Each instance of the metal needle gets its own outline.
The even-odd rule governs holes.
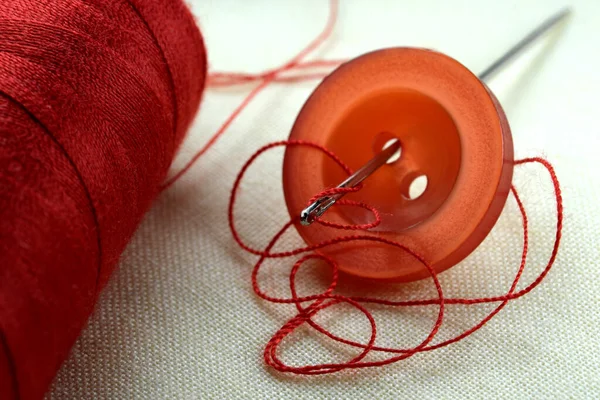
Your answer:
[[[504,66],[537,39],[564,20],[571,14],[571,10],[567,8],[549,18],[523,38],[479,75],[480,80],[486,80]],[[400,149],[400,142],[397,140],[385,148],[352,175],[336,187],[339,188],[354,187],[360,183],[389,161]],[[310,225],[319,217],[335,204],[336,201],[343,197],[345,193],[334,194],[317,199],[301,212],[300,221],[302,225]]]
[[[359,184],[378,169],[389,161],[400,149],[400,144],[399,140],[394,140],[362,167],[336,187],[343,188],[354,187]],[[300,220],[302,225],[310,225],[315,219],[319,217],[338,200],[346,194],[341,193],[322,197],[318,199],[301,212]]]
[[[523,50],[554,27],[571,15],[571,9],[566,8],[546,20],[517,43],[481,73],[479,75],[480,80],[486,80],[496,72],[503,67]]]

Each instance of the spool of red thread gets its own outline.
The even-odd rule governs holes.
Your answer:
[[[99,290],[106,282],[120,255],[155,196],[200,101],[206,74],[206,55],[201,36],[190,13],[181,0],[3,0],[0,6],[0,399],[37,399],[41,398],[93,309]]]

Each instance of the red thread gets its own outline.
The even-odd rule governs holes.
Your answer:
[[[341,60],[317,60],[302,62],[286,70],[280,68],[256,74],[216,72],[210,74],[208,82],[208,86],[213,87],[224,87],[244,84],[267,79],[275,74],[274,82],[292,83],[306,80],[321,79],[326,76],[329,72],[310,72],[296,73],[306,69],[314,69],[323,68],[330,69],[338,66],[348,60],[343,59]],[[290,72],[289,76],[281,75]],[[297,72],[292,75],[291,72]]]
[[[234,239],[242,249],[260,257],[252,270],[252,284],[254,292],[268,302],[294,304],[299,313],[279,329],[264,348],[264,361],[278,371],[312,375],[336,372],[344,369],[372,367],[390,364],[407,358],[417,353],[441,348],[465,338],[481,328],[503,309],[507,303],[528,293],[541,283],[555,262],[561,238],[563,215],[562,197],[559,183],[552,165],[542,158],[532,158],[516,161],[517,165],[528,163],[539,163],[547,169],[554,187],[557,217],[556,234],[550,259],[540,275],[526,288],[516,291],[516,287],[525,268],[528,249],[528,221],[525,209],[516,189],[512,186],[511,191],[516,201],[523,220],[523,247],[520,266],[506,295],[480,298],[445,298],[436,273],[423,257],[397,242],[365,234],[341,236],[315,245],[281,252],[270,252],[278,240],[293,225],[293,221],[288,221],[263,250],[252,248],[242,240],[235,226],[234,207],[239,186],[249,166],[263,153],[275,147],[286,146],[302,146],[322,151],[350,175],[350,170],[337,156],[321,145],[303,141],[281,141],[266,145],[253,154],[240,171],[232,188],[228,213],[229,225]],[[334,293],[338,283],[338,270],[334,260],[315,251],[325,247],[353,241],[373,241],[403,249],[421,262],[429,271],[437,293],[437,298],[405,301],[394,301],[378,298],[342,296]],[[307,69],[337,66],[345,60],[303,62],[302,59],[324,41],[331,32],[337,14],[337,1],[331,0],[331,14],[324,32],[296,57],[281,67],[256,74],[216,72],[209,75],[209,86],[218,87],[260,82],[250,93],[200,151],[172,178],[162,188],[166,189],[187,172],[193,165],[219,138],[256,95],[273,82],[293,82],[321,78],[326,75],[321,72],[303,72]],[[364,304],[376,304],[394,307],[408,307],[438,305],[439,309],[437,317],[429,333],[418,346],[406,349],[388,348],[375,345],[377,330],[375,320]],[[362,350],[360,354],[345,363],[309,365],[300,367],[289,366],[282,362],[276,353],[282,340],[304,323],[333,340]],[[371,336],[367,343],[360,343],[337,336],[320,326],[312,319],[318,312],[339,303],[347,303],[363,313],[371,324]],[[448,304],[472,305],[483,303],[500,303],[477,324],[455,337],[436,344],[431,344],[443,322],[444,306]],[[290,275],[290,298],[279,298],[271,296],[261,290],[257,279],[259,270],[267,258],[285,258],[305,254],[294,263]],[[296,274],[305,261],[319,258],[332,268],[332,280],[325,293],[298,298],[295,285]],[[334,224],[320,219],[318,222],[333,229],[366,231],[378,225],[380,221],[378,210],[366,204],[340,200],[336,206],[356,206],[364,208],[373,213],[375,219],[372,223],[358,226]],[[363,361],[372,351],[393,354],[389,358],[377,361]],[[360,187],[352,189],[327,189],[315,195],[311,200],[330,194],[360,190]]]
[[[556,236],[551,256],[546,266],[537,278],[527,287],[519,291],[515,291],[526,264],[528,248],[528,218],[523,204],[515,187],[510,188],[523,218],[523,248],[520,266],[511,286],[506,294],[501,296],[478,298],[445,298],[436,273],[423,257],[397,242],[379,237],[365,234],[359,235],[341,236],[312,246],[276,253],[270,252],[278,240],[294,224],[293,220],[286,223],[263,250],[253,249],[242,240],[235,226],[234,209],[239,187],[250,165],[263,153],[275,147],[284,146],[303,146],[322,151],[350,175],[351,172],[346,165],[327,149],[317,144],[300,141],[283,141],[266,145],[253,154],[242,168],[235,181],[231,194],[228,212],[229,225],[235,241],[245,250],[260,257],[254,267],[252,274],[252,284],[254,292],[265,300],[276,303],[294,303],[299,313],[287,322],[271,339],[265,348],[264,357],[267,364],[279,371],[300,374],[320,374],[336,372],[344,369],[382,366],[402,360],[420,352],[434,350],[466,338],[489,322],[508,302],[524,295],[540,284],[551,268],[557,256],[562,230],[563,211],[561,189],[553,167],[549,162],[541,158],[533,158],[516,161],[517,165],[528,163],[539,163],[547,169],[553,184],[556,199],[557,215]],[[437,292],[438,298],[406,301],[393,301],[379,298],[342,296],[334,293],[338,283],[338,272],[336,263],[332,258],[318,253],[310,253],[319,249],[350,241],[373,241],[401,248],[419,260],[429,271]],[[376,324],[372,315],[363,304],[377,304],[397,307],[439,305],[438,316],[430,332],[418,346],[406,349],[390,348],[375,346],[376,334]],[[277,357],[277,350],[282,340],[305,322],[320,333],[338,342],[362,349],[359,355],[344,363],[310,365],[299,367],[288,366]],[[371,336],[369,341],[364,344],[339,337],[320,326],[312,319],[318,312],[342,302],[350,304],[365,315],[371,324]],[[444,304],[462,304],[467,305],[498,302],[501,303],[477,324],[453,338],[437,344],[431,344],[443,322]],[[291,298],[279,298],[268,295],[260,287],[258,281],[258,273],[265,260],[269,258],[285,258],[308,253],[294,263],[290,276]],[[298,270],[305,261],[315,258],[321,259],[332,268],[332,280],[327,290],[322,294],[302,297],[298,297],[295,287],[295,277]],[[377,361],[363,361],[371,351],[396,354],[386,359]],[[370,227],[329,225],[335,228],[353,230],[366,230]],[[376,210],[368,206],[356,203],[352,205],[365,206],[376,214]],[[315,196],[317,198],[324,194],[331,194],[331,189]],[[307,307],[302,305],[308,302],[312,302]]]
[[[218,72],[211,73],[208,78],[209,85],[217,87],[222,86],[230,86],[257,81],[261,81],[246,97],[211,137],[208,141],[185,165],[182,169],[164,183],[161,190],[166,190],[182,177],[219,139],[231,124],[256,96],[273,82],[294,82],[321,78],[326,75],[322,73],[307,73],[287,77],[282,75],[291,71],[317,67],[329,67],[339,65],[340,61],[334,60],[330,61],[320,60],[305,62],[303,60],[325,42],[332,32],[337,19],[338,7],[338,0],[329,0],[330,10],[327,22],[322,32],[292,59],[277,68],[257,74]]]
[[[201,36],[189,11],[181,0],[55,0],[49,1],[3,0],[0,9],[0,399],[37,399],[41,398],[91,313],[99,291],[106,282],[120,255],[159,190],[175,153],[198,107],[206,76],[206,56]]]

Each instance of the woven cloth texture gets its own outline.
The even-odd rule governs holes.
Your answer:
[[[252,152],[269,141],[285,139],[302,104],[318,82],[270,86],[246,109],[212,150],[204,156],[186,176],[160,196],[122,258],[87,326],[46,399],[303,399],[392,398],[425,399],[600,398],[600,244],[600,179],[598,109],[600,54],[597,50],[600,21],[600,1],[572,1],[574,15],[561,34],[540,43],[489,83],[506,110],[512,128],[517,158],[542,155],[554,164],[563,187],[565,207],[564,238],[558,260],[543,284],[526,296],[511,303],[483,329],[461,342],[386,367],[317,377],[283,376],[264,367],[261,351],[270,337],[294,312],[293,306],[267,304],[256,298],[249,283],[254,258],[235,246],[227,226],[227,201],[236,173]],[[452,56],[477,73],[536,25],[565,4],[563,0],[449,1],[342,0],[338,23],[331,39],[314,57],[350,58],[378,48],[405,45],[432,48]],[[212,70],[256,72],[279,65],[291,57],[322,29],[329,9],[326,0],[278,1],[188,0],[205,36]],[[519,264],[522,229],[516,202],[510,197],[501,217],[488,239],[468,259],[440,276],[447,297],[499,295],[507,291]],[[274,151],[253,166],[241,192],[237,210],[241,233],[254,245],[263,245],[288,218],[281,187],[282,151]],[[551,249],[556,219],[551,182],[542,167],[524,166],[515,169],[515,180],[530,217],[531,251],[520,289],[530,283],[544,266]],[[378,344],[410,347],[424,338],[434,321],[435,307],[409,310],[372,307],[378,326]],[[178,170],[207,139],[248,92],[247,88],[207,91],[201,111],[172,169]],[[352,357],[356,350],[331,345],[309,329],[300,329],[283,347],[283,358],[292,363],[342,361]],[[338,335],[365,342],[369,331],[367,320],[356,311],[339,306],[319,315],[318,320]],[[453,336],[477,322],[492,305],[448,307],[445,323],[436,341]],[[343,290],[395,298],[416,298],[434,294],[429,281],[374,290],[368,287],[351,287]],[[273,293],[286,295],[291,261],[269,262],[261,276],[262,285]],[[306,271],[299,279],[301,294],[323,290]],[[281,247],[292,247],[301,243],[297,236],[289,235]]]

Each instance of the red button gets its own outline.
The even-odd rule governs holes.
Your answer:
[[[399,160],[381,168],[365,181],[363,189],[345,198],[366,202],[381,211],[382,224],[368,233],[400,242],[420,254],[440,272],[460,262],[484,240],[501,213],[510,189],[513,167],[513,147],[510,129],[503,110],[491,91],[468,69],[448,56],[424,49],[396,48],[373,52],[357,58],[341,66],[323,81],[304,105],[291,132],[290,139],[304,139],[324,145],[335,153],[355,171],[380,151],[390,139],[399,139],[402,147]],[[429,274],[422,264],[402,250],[374,242],[350,242],[319,250],[337,260],[341,271],[357,276],[381,280],[410,281],[426,278]],[[290,146],[286,151],[283,170],[285,198],[290,214],[297,218],[312,196],[326,188],[335,187],[348,176],[320,151]],[[323,219],[343,224],[364,224],[372,221],[373,216],[362,208],[334,206],[323,215]],[[316,224],[304,227],[298,223],[295,227],[308,245],[315,244],[348,233]]]

